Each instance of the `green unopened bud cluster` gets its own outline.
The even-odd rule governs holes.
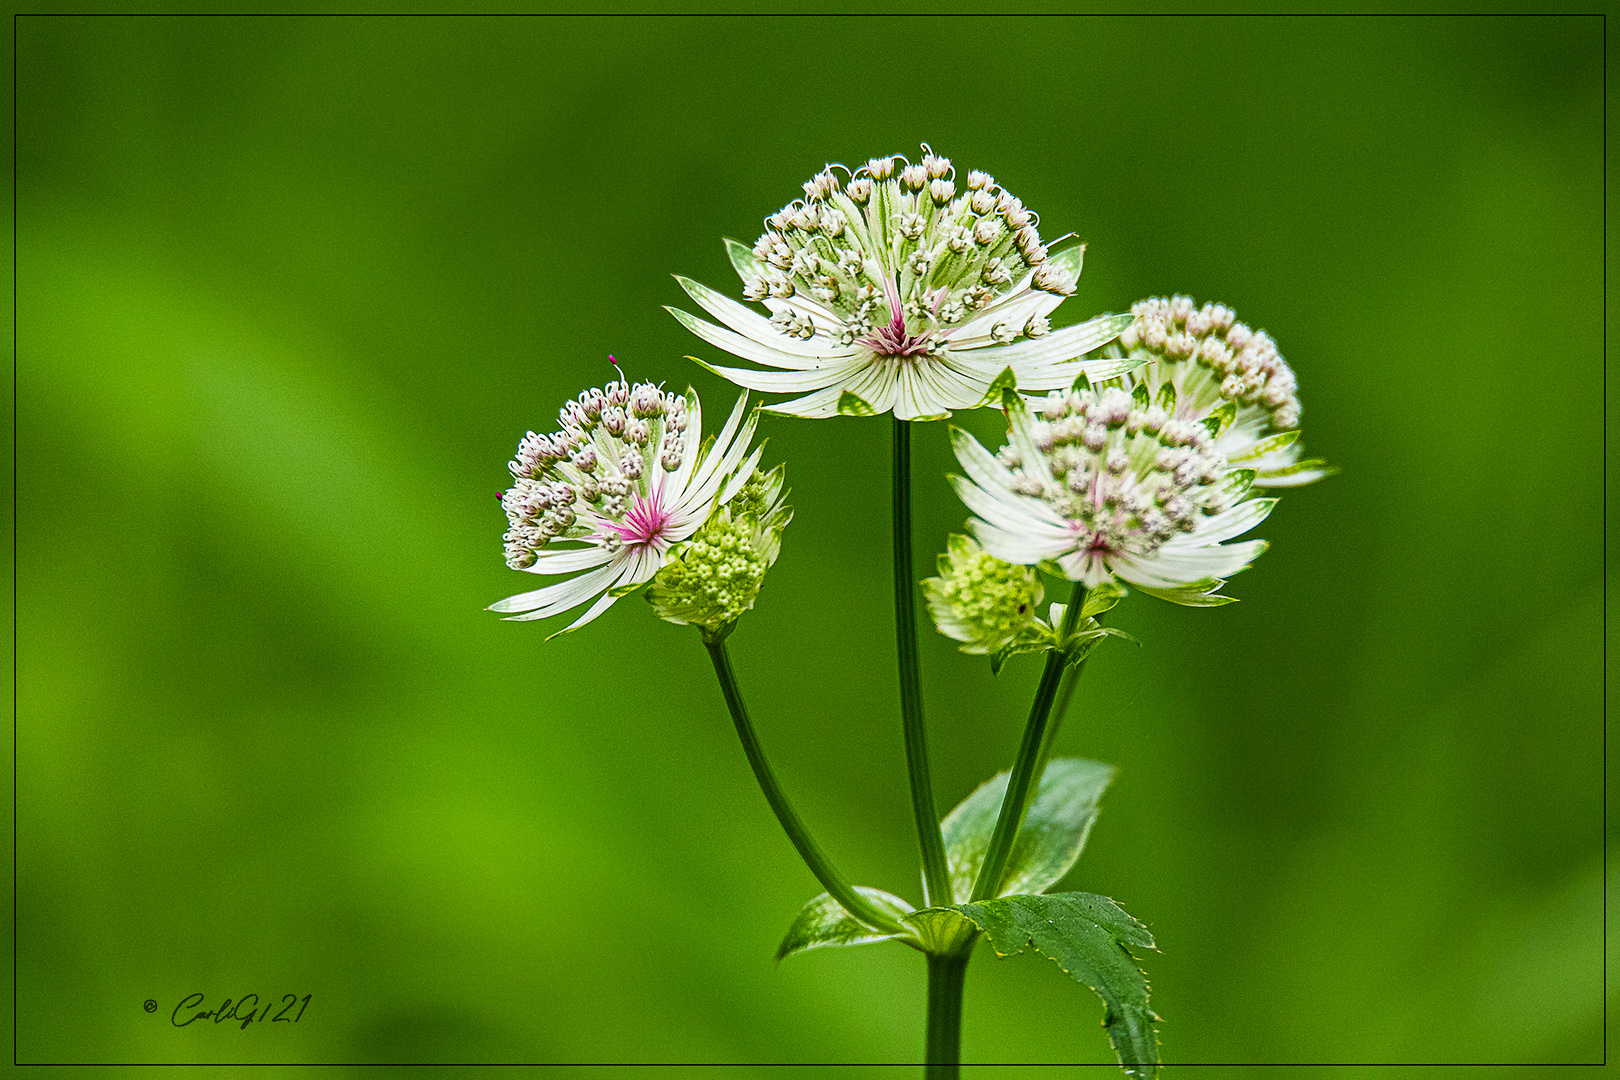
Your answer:
[[[986,553],[972,538],[953,534],[938,561],[939,577],[925,579],[921,585],[934,622],[941,633],[963,643],[961,651],[972,654],[997,653],[1037,627],[1037,611],[1045,593],[1038,573],[1033,567],[1011,564]]]
[[[767,572],[779,554],[781,534],[792,517],[792,508],[784,506],[783,468],[779,466],[767,473],[756,473],[731,501],[721,507],[689,541],[672,552],[668,561],[652,581],[646,595],[659,617],[674,623],[699,626],[708,636],[724,630],[753,605]]]

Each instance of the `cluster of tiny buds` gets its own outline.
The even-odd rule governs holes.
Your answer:
[[[1138,320],[1123,332],[1118,343],[1127,352],[1142,348],[1171,363],[1193,361],[1218,388],[1223,399],[1266,409],[1273,429],[1284,430],[1298,427],[1301,412],[1294,373],[1284,360],[1270,336],[1236,321],[1235,313],[1225,305],[1207,304],[1197,309],[1189,296],[1157,297],[1136,303],[1131,310]]]
[[[1030,428],[1031,440],[1054,478],[1049,481],[1024,468],[1025,462],[1013,447],[1004,447],[997,458],[1014,474],[1014,491],[1042,500],[1084,532],[1091,550],[1114,554],[1147,555],[1176,533],[1194,530],[1200,515],[1226,509],[1231,495],[1226,457],[1214,449],[1214,438],[1205,423],[1173,419],[1158,404],[1146,405],[1121,389],[1112,387],[1101,391],[1055,391],[1042,403]]]
[[[538,551],[556,537],[576,530],[579,518],[621,520],[629,507],[629,499],[654,459],[669,473],[681,466],[687,417],[685,398],[648,383],[632,385],[622,380],[585,391],[559,410],[560,430],[549,434],[526,432],[509,467],[515,483],[501,498],[510,525],[504,537],[506,561],[515,570],[533,566]],[[661,435],[653,446],[655,431]]]
[[[941,327],[960,322],[989,306],[1031,271],[1030,287],[1065,297],[1075,292],[1074,275],[1050,262],[1038,230],[1038,218],[985,172],[969,172],[965,191],[959,192],[954,165],[926,148],[918,164],[896,157],[874,158],[842,180],[836,166],[829,166],[803,185],[805,196],[765,219],[766,229],[752,249],[761,271],[744,283],[747,300],[785,299],[801,293],[838,314],[843,325],[820,328],[803,315],[777,322],[779,332],[808,339],[821,331],[845,344],[871,336],[874,326],[889,322],[892,313],[885,295],[889,282],[900,282],[908,318]],[[885,198],[875,199],[881,185],[891,185]]]

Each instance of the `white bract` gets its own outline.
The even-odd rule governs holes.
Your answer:
[[[1264,520],[1276,499],[1245,499],[1255,476],[1253,470],[1233,468],[1216,448],[1222,416],[1203,422],[1172,419],[1167,409],[1148,402],[1145,385],[1132,393],[1114,385],[1097,391],[1082,383],[1066,392],[1052,392],[1033,414],[1015,394],[1006,396],[1011,442],[994,456],[964,431],[952,428],[953,447],[968,476],[950,478],[963,501],[977,516],[969,525],[984,550],[1005,562],[1047,566],[1093,588],[1116,577],[1153,595],[1195,607],[1228,602],[1215,594],[1227,577],[1245,568],[1267,546],[1260,540],[1224,544]]]
[[[1081,371],[1098,380],[1129,369],[1121,359],[1080,360],[1131,324],[1131,316],[1105,315],[1054,332],[1047,317],[1076,287],[1084,246],[1051,253],[1038,234],[1036,216],[985,173],[971,172],[960,192],[951,162],[928,151],[917,165],[890,156],[873,160],[842,179],[831,165],[804,185],[805,196],[770,216],[753,250],[728,239],[731,262],[742,279],[744,298],[764,303],[770,318],[685,277],[676,277],[689,296],[722,326],[670,307],[680,323],[711,345],[774,370],[702,366],[745,388],[804,395],[766,407],[772,411],[812,418],[892,412],[902,420],[936,419],[955,409],[983,406],[993,383],[1007,371],[1022,390],[1046,390],[1068,386]]]
[[[583,392],[560,411],[561,430],[549,435],[527,432],[510,467],[515,483],[501,498],[510,526],[504,538],[507,565],[536,574],[574,574],[569,580],[507,598],[489,607],[513,620],[541,619],[570,609],[595,596],[597,602],[565,630],[573,630],[597,617],[620,597],[655,577],[671,547],[697,532],[720,505],[734,498],[753,476],[761,449],[747,455],[758,413],[745,417],[747,394],[742,394],[712,446],[701,445],[701,410],[697,395],[689,389],[683,398],[653,385],[618,382]]]
[[[1145,384],[1151,400],[1169,404],[1173,418],[1201,420],[1224,408],[1232,416],[1215,447],[1230,463],[1254,470],[1256,487],[1292,487],[1311,483],[1334,471],[1318,459],[1303,460],[1298,440],[1301,411],[1295,376],[1269,335],[1236,322],[1232,309],[1213,303],[1197,309],[1189,296],[1144,299],[1131,307],[1136,320],[1109,350],[1144,362],[1128,377],[1131,385]]]

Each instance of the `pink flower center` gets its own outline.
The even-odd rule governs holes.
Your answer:
[[[872,333],[858,342],[879,355],[897,358],[911,357],[928,352],[932,332],[921,335],[910,335],[905,324],[897,283],[892,279],[884,279],[885,294],[891,309],[891,319],[888,325],[876,328]],[[942,288],[939,297],[942,301],[945,292]]]
[[[632,494],[630,507],[621,523],[606,523],[605,527],[620,539],[628,549],[651,549],[661,553],[670,546],[663,534],[671,519],[672,513],[662,505],[660,493],[654,492],[650,497],[644,498],[638,494]]]

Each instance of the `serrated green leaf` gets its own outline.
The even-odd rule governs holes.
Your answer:
[[[1096,815],[1099,799],[1115,774],[1112,766],[1084,759],[1056,758],[1048,762],[1038,790],[1029,807],[1006,866],[1001,894],[1040,892],[1056,884],[1078,860]],[[1008,783],[1008,772],[1001,772],[974,791],[944,818],[942,828],[954,900],[963,903],[970,897],[992,835]]]
[[[1087,593],[1082,609],[1081,619],[1092,618],[1111,609],[1127,595],[1127,589],[1111,579],[1093,587]]]
[[[808,902],[795,919],[777,950],[775,959],[779,962],[787,956],[814,948],[857,945],[888,940],[905,940],[904,936],[877,932],[851,915],[827,893],[822,893]],[[881,911],[900,919],[915,911],[905,900],[878,889],[856,886],[856,891]]]
[[[1150,393],[1146,383],[1138,381],[1132,389],[1131,394],[1135,408],[1143,410],[1147,409],[1151,403]]]
[[[840,415],[851,416],[870,416],[875,415],[875,409],[860,397],[846,390],[841,393],[838,404],[838,411]]]
[[[1064,893],[1047,896],[1021,895],[954,906],[987,936],[998,957],[1015,955],[1030,947],[1053,961],[1065,974],[1094,991],[1106,1005],[1103,1023],[1126,1074],[1145,1079],[1155,1075],[1159,1061],[1158,1039],[1153,1024],[1160,1019],[1149,1006],[1147,980],[1127,947],[1156,949],[1150,932],[1109,898],[1085,893]]]
[[[1155,401],[1161,409],[1168,414],[1173,416],[1177,405],[1177,392],[1174,384],[1167,379],[1160,387]]]

